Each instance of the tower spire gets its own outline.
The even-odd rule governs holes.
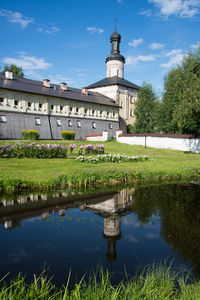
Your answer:
[[[110,55],[106,57],[107,71],[107,77],[112,77],[117,76],[123,78],[124,68],[125,58],[120,53],[120,49],[121,35],[117,32],[116,27],[117,20],[115,18],[115,31],[111,34],[110,38],[111,46],[111,51]]]

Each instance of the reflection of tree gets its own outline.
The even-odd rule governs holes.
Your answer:
[[[166,242],[173,247],[174,250],[186,261],[191,261],[196,274],[200,277],[200,203],[199,199],[200,191],[200,187],[196,186],[182,185],[162,185],[164,186],[149,187],[136,189],[134,197],[135,202],[134,205],[134,210],[137,214],[140,222],[147,223],[151,215],[154,211],[158,210],[160,215],[161,223],[161,234]]]

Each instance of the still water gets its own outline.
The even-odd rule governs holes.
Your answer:
[[[39,274],[45,269],[48,276],[54,275],[54,282],[59,286],[66,282],[70,270],[72,271],[71,280],[72,285],[85,274],[102,266],[112,272],[115,281],[121,280],[125,275],[125,269],[128,276],[133,276],[135,272],[149,264],[162,262],[166,259],[173,262],[173,268],[177,271],[192,271],[195,277],[200,277],[200,186],[185,184],[172,184],[166,185],[140,187],[140,186],[118,190],[94,191],[87,193],[67,190],[53,193],[27,194],[21,194],[12,196],[0,195],[0,279],[9,272],[7,279],[15,277],[19,272],[26,275],[27,281],[31,280],[34,273]]]

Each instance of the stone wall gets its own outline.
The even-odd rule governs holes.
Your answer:
[[[117,132],[116,130],[116,139],[118,142],[127,144],[132,145],[140,145],[155,148],[166,149],[175,150],[188,151],[193,152],[200,153],[200,138],[196,138],[190,135],[162,134],[129,134],[122,134],[122,131],[118,130]]]
[[[75,131],[76,133],[75,139],[85,139],[86,134],[93,134],[101,132],[105,130],[109,130],[109,136],[115,135],[115,131],[119,128],[119,121],[110,121],[103,120],[71,117],[62,116],[42,115],[27,113],[1,111],[2,115],[6,116],[6,122],[0,122],[0,139],[21,139],[21,130],[38,130],[40,135],[40,139],[61,139],[60,131],[64,130]],[[35,125],[35,120],[37,117],[40,118],[41,125]],[[95,122],[97,128],[93,128],[93,124]],[[60,120],[60,125],[57,124],[57,120]],[[78,127],[78,122],[80,122],[81,127]],[[71,120],[71,126],[69,126],[69,120]]]

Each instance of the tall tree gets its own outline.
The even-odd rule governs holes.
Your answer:
[[[175,68],[171,70],[165,80],[165,89],[163,98],[163,102],[161,106],[160,114],[159,127],[160,131],[168,133],[185,133],[200,134],[200,49],[196,52],[191,51],[188,55],[184,57],[182,63]]]
[[[135,110],[136,120],[134,124],[131,129],[132,132],[139,133],[149,133],[154,132],[155,128],[155,119],[156,97],[151,85],[147,83],[143,82],[143,84],[138,93],[138,99],[135,105]]]
[[[16,66],[15,64],[11,64],[9,65],[5,65],[3,71],[2,70],[3,75],[6,71],[11,71],[13,72],[13,76],[19,78],[23,78],[24,76],[24,75],[22,67]]]

